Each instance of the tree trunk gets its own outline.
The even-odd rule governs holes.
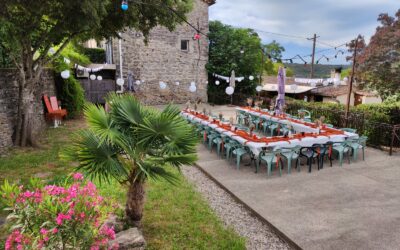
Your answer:
[[[33,111],[34,113],[33,106],[35,97],[33,93],[33,90],[31,86],[34,86],[34,84],[30,84],[24,88],[25,84],[28,81],[26,79],[22,79],[22,84],[19,84],[19,88],[18,101],[17,124],[15,132],[15,145],[20,146],[30,146],[35,145],[32,135],[33,117]]]
[[[143,216],[143,212],[145,200],[145,187],[144,182],[136,180],[132,183],[130,183],[128,190],[126,206],[126,214],[128,223],[134,226],[139,227],[141,226],[141,220]]]

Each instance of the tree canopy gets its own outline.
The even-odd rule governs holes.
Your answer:
[[[209,73],[209,78],[210,82],[209,87],[209,92],[225,93],[225,89],[229,84],[221,81],[221,85],[217,86],[214,84],[215,80],[212,76],[212,73],[228,76],[230,76],[232,70],[235,71],[236,76],[245,76],[247,78],[241,82],[236,84],[235,92],[250,94],[255,93],[255,86],[257,85],[258,79],[251,81],[247,77],[251,75],[256,76],[260,74],[264,64],[262,60],[262,47],[261,40],[257,33],[251,29],[235,28],[217,21],[211,21],[209,29],[209,61],[206,67]]]
[[[0,41],[1,53],[7,55],[19,72],[20,77],[19,88],[17,121],[15,143],[24,146],[33,137],[27,133],[32,130],[28,128],[33,112],[31,103],[34,97],[33,92],[35,85],[39,81],[43,68],[58,58],[61,52],[72,40],[82,41],[92,38],[103,38],[116,37],[119,33],[131,28],[143,33],[145,39],[147,38],[151,29],[159,24],[171,30],[177,25],[191,8],[192,0],[149,0],[138,2],[132,1],[127,11],[121,10],[121,0],[39,0],[35,1],[27,0],[0,0]],[[56,51],[49,52],[51,48],[57,48]]]
[[[385,98],[395,93],[400,91],[400,20],[400,8],[394,17],[392,17],[387,14],[382,14],[377,18],[381,25],[377,27],[375,34],[371,38],[369,44],[362,50],[357,58],[356,71],[356,75],[366,87],[367,87],[377,90],[382,97]]]
[[[277,42],[274,39],[271,43],[263,45],[265,52],[270,55],[273,59],[281,59],[282,57],[282,53],[285,52],[285,48]]]

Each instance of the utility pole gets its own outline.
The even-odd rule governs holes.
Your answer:
[[[314,34],[313,38],[308,38],[308,40],[313,40],[313,45],[312,56],[311,67],[311,71],[310,78],[313,78],[314,76],[314,65],[315,55],[316,43],[316,39],[320,36],[316,37],[318,36],[315,34]]]
[[[353,85],[355,69],[358,44],[359,36],[357,36],[356,40],[355,38],[355,43],[353,57],[353,62],[351,75],[348,89],[347,102],[345,116],[345,126],[347,127],[348,122],[348,118],[350,106],[351,97]]]

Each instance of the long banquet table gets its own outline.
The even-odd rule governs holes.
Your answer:
[[[299,134],[294,138],[285,138],[282,136],[255,138],[254,139],[244,135],[244,131],[232,131],[228,129],[229,125],[220,124],[216,121],[210,120],[209,118],[194,111],[188,110],[181,111],[182,116],[188,120],[198,122],[211,128],[218,132],[227,136],[237,141],[243,145],[248,146],[257,158],[263,147],[281,148],[285,147],[286,148],[294,147],[298,145],[305,147],[311,146],[316,143],[321,144],[327,143],[329,141],[336,142],[340,142],[344,141],[348,138],[358,138],[357,134],[336,130],[337,132],[328,133],[326,130],[322,130],[320,135],[313,132],[307,132],[303,137]],[[291,121],[291,125],[295,125],[295,121]],[[307,126],[305,124],[301,124],[297,123],[297,125]],[[330,131],[336,131],[333,129],[329,128]],[[314,131],[313,129],[308,131]]]

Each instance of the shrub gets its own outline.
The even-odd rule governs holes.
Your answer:
[[[56,60],[54,69],[56,74],[56,81],[58,96],[63,106],[63,107],[67,109],[69,118],[73,118],[77,116],[82,112],[85,102],[84,91],[81,85],[77,79],[71,74],[68,79],[62,79],[59,74],[64,70],[70,70],[69,65],[67,64],[61,59]]]
[[[26,189],[22,186],[11,184],[5,181],[1,188],[2,194],[2,202],[7,205],[9,211],[12,211],[7,218],[8,223],[11,225],[10,229],[11,233],[6,240],[5,249],[89,249],[93,250],[98,249],[107,249],[108,241],[115,238],[114,230],[102,224],[107,217],[107,212],[110,205],[99,195],[95,185],[89,181],[85,181],[83,175],[79,173],[74,173],[71,178],[68,178],[62,186],[51,185],[43,186],[40,181],[31,180],[31,190]]]
[[[106,59],[106,54],[104,49],[98,48],[80,48],[81,52],[86,56],[87,56],[92,63],[97,63],[101,64],[105,63]]]

